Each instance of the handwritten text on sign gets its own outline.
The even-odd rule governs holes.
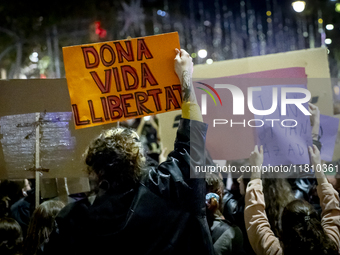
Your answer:
[[[257,132],[257,141],[259,145],[263,145],[264,153],[264,166],[269,164],[273,166],[278,165],[303,164],[308,164],[309,162],[308,146],[312,145],[310,117],[305,115],[298,109],[296,105],[287,105],[286,111],[288,115],[284,116],[280,114],[282,109],[278,109],[270,115],[265,117],[273,121],[269,122],[263,122],[264,124],[256,128]],[[272,103],[270,99],[273,88],[278,86],[262,86],[260,92],[254,94],[254,107],[257,109],[269,109]],[[297,99],[304,96],[299,93],[291,93],[286,96],[292,99]],[[261,120],[264,116],[254,115],[256,120],[257,119]],[[284,127],[278,123],[284,121],[288,127]],[[297,85],[293,87],[299,87],[304,88],[304,85]],[[308,107],[306,102],[303,107]],[[283,87],[288,87],[287,85]]]
[[[66,75],[76,127],[77,129],[110,123],[123,120],[180,109],[181,101],[181,87],[177,76],[174,71],[175,48],[179,48],[178,33],[170,33],[161,35],[118,41],[68,47],[63,48]]]

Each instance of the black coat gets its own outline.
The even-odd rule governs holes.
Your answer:
[[[68,205],[60,212],[56,219],[57,226],[50,238],[44,254],[82,254],[177,254],[213,254],[213,248],[205,213],[205,178],[196,178],[194,165],[204,165],[205,136],[207,127],[204,123],[182,119],[177,134],[174,151],[169,154],[167,161],[155,168],[151,168],[145,178],[132,189],[123,193],[108,191],[97,197],[92,205],[85,199]]]

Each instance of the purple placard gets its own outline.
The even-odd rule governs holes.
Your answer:
[[[296,86],[295,84],[307,84],[305,68],[295,67],[289,68],[270,70],[233,76],[207,79],[195,79],[194,84],[196,97],[201,109],[206,109],[206,114],[203,114],[203,119],[209,126],[206,138],[206,147],[213,159],[218,160],[235,160],[248,158],[257,141],[255,127],[249,127],[248,120],[254,119],[254,114],[250,112],[247,106],[247,89],[250,87],[258,87],[279,85]],[[244,115],[235,115],[233,112],[233,105],[234,99],[231,93],[228,89],[215,87],[216,84],[229,84],[237,86],[241,90],[244,95]],[[202,99],[204,95],[206,99],[206,107],[203,107]],[[219,124],[214,125],[214,119],[221,120]],[[210,87],[214,88],[217,92],[215,93]],[[208,91],[212,95],[208,96]],[[245,126],[240,124],[245,122]],[[219,100],[218,95],[222,101]]]
[[[294,87],[307,88],[303,85],[298,85],[294,86],[290,85],[268,86],[261,87],[261,91],[257,91],[253,92],[253,104],[255,109],[260,110],[266,110],[271,108],[273,99],[272,91],[275,86],[278,92],[277,101],[278,106],[272,114],[264,116],[258,115],[254,115],[256,119],[260,119],[264,122],[263,126],[256,128],[257,141],[258,145],[263,145],[264,151],[264,165],[285,165],[308,164],[309,162],[308,146],[312,145],[310,118],[294,105],[287,105],[287,115],[281,115],[281,88],[286,87]],[[306,96],[302,93],[288,93],[286,98],[303,98]],[[302,105],[308,110],[308,102]],[[263,123],[259,121],[255,124],[259,127]],[[294,127],[283,127],[285,126],[296,126]]]
[[[322,145],[321,152],[321,159],[325,160],[326,161],[332,161],[334,150],[339,124],[339,119],[329,116],[320,114],[320,128],[319,133],[320,137],[320,141]]]

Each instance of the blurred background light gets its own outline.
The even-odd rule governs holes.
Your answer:
[[[340,3],[336,3],[335,6],[335,11],[339,13],[340,13]]]
[[[207,65],[208,64],[212,64],[213,62],[213,60],[209,58],[209,59],[206,60]]]
[[[206,26],[210,26],[211,24],[211,22],[207,20],[205,21],[204,22],[205,27]]]
[[[198,56],[201,58],[205,58],[207,55],[207,51],[204,49],[202,49],[198,51]]]
[[[159,16],[164,16],[162,17],[166,16],[166,12],[161,10],[158,10],[157,13]]]
[[[292,3],[292,4],[294,10],[295,11],[299,13],[303,11],[304,11],[306,5],[305,1],[296,1]]]
[[[30,60],[35,63],[39,61],[38,54],[37,52],[33,52],[29,57]]]
[[[334,29],[334,25],[332,24],[327,24],[326,27],[327,30],[333,30]]]
[[[326,38],[325,40],[325,44],[331,44],[332,42],[333,41],[329,38]]]

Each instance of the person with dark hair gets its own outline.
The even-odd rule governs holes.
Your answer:
[[[50,234],[54,226],[55,218],[59,212],[65,205],[60,201],[48,200],[39,205],[34,211],[29,224],[26,238],[24,241],[24,250],[23,255],[32,255],[41,254],[44,249],[45,244],[48,243]]]
[[[4,218],[0,218],[0,254],[3,255],[20,255],[22,251],[22,241],[23,243],[22,231],[20,225],[12,218],[6,217],[2,217]]]
[[[16,220],[20,225],[22,229],[23,235],[25,239],[30,219],[35,209],[35,189],[34,187],[35,183],[35,179],[31,179],[29,180],[25,179],[24,184],[25,182],[25,188],[22,190],[24,194],[24,197],[23,197],[11,205],[10,210],[10,216]]]
[[[263,188],[263,193],[264,195],[266,208],[265,209],[271,228],[275,235],[275,236],[280,237],[282,228],[281,225],[281,217],[283,210],[287,204],[294,200],[295,200],[291,186],[285,178],[275,178],[275,175],[266,173],[268,175],[264,178],[262,178]]]
[[[240,228],[233,224],[229,221],[225,219],[222,213],[223,209],[222,204],[222,199],[224,187],[223,180],[217,174],[213,173],[208,173],[206,177],[206,190],[207,218],[214,246],[215,253],[216,255],[229,254],[246,254],[243,249],[243,236]]]
[[[308,254],[338,254],[338,247],[339,243],[337,244],[326,234],[320,221],[319,216],[311,204],[303,200],[294,200],[285,207],[282,217],[282,241],[284,244],[284,253],[289,254],[302,254],[303,251],[308,251]]]
[[[311,202],[309,201],[310,195],[314,188],[317,184],[312,172],[307,172],[303,171],[298,174],[298,178],[289,178],[288,181],[292,188],[294,195],[296,199],[302,199]],[[312,136],[313,144],[317,146],[318,150],[321,152],[322,145],[320,141],[321,136],[320,135],[320,121],[320,110],[316,105],[309,103],[309,106],[308,106],[310,114],[310,121],[312,130],[311,131]],[[316,204],[313,204],[317,207],[320,207]]]
[[[251,181],[248,183],[245,200],[246,204],[245,213],[245,222],[249,240],[256,254],[310,254],[314,255],[327,254],[338,254],[339,249],[340,237],[339,227],[340,225],[340,217],[339,196],[327,179],[322,171],[315,171],[315,175],[318,183],[318,196],[319,194],[322,210],[322,219],[320,221],[313,207],[303,200],[294,200],[285,206],[282,217],[282,233],[280,239],[276,237],[270,227],[265,210],[265,201],[262,190],[261,172],[260,168],[263,162],[263,149],[256,146],[250,157],[251,166],[255,166],[260,170],[252,172]],[[309,147],[309,152],[314,169],[318,169],[317,166],[321,164],[320,153],[317,147],[313,144],[313,148]]]
[[[263,183],[263,190],[265,201],[266,206],[265,210],[271,227],[276,236],[280,237],[281,227],[281,217],[283,209],[288,203],[295,199],[290,185],[286,179],[282,178],[276,178],[271,174],[267,173],[265,177],[262,181]],[[241,229],[244,234],[244,239],[247,239],[247,234],[245,225],[244,220],[245,197],[246,192],[246,188],[250,180],[251,172],[244,172],[238,179],[240,186],[240,192],[242,196],[236,203],[233,207],[231,201],[228,201],[225,206],[228,211],[224,211],[225,217],[232,217],[235,221],[235,222]],[[253,252],[248,241],[246,240],[245,245],[249,254]],[[233,210],[232,213],[229,211]]]
[[[205,178],[196,178],[195,165],[205,165],[205,137],[208,126],[202,122],[202,116],[193,90],[192,77],[193,64],[190,55],[185,51],[176,49],[175,70],[182,86],[182,118],[179,125],[173,151],[168,155],[167,160],[158,166],[145,169],[145,160],[142,145],[136,132],[125,128],[116,128],[105,131],[91,143],[86,153],[86,163],[90,172],[97,177],[99,189],[94,199],[85,199],[69,204],[62,209],[56,218],[56,227],[52,233],[44,254],[82,254],[103,254],[120,252],[126,254],[183,254],[208,255],[214,253],[206,217],[205,194]]]
[[[23,183],[17,181],[9,180],[2,180],[0,183],[0,217],[5,217],[10,216],[10,207],[22,197],[23,197],[22,189]]]

